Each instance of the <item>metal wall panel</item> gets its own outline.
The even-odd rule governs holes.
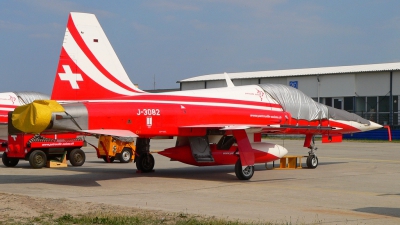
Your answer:
[[[181,83],[181,89],[184,90],[189,90],[204,89],[205,85],[205,82],[204,81],[201,81],[197,82],[189,82]]]
[[[364,73],[356,74],[355,92],[356,92],[358,96],[383,96],[387,95],[390,90],[390,72],[376,72],[372,73]],[[395,86],[394,84],[393,87]]]
[[[332,75],[321,75],[319,76],[320,80],[320,97],[341,97],[354,96],[355,94],[355,75],[353,74],[336,74]]]
[[[400,71],[397,71],[393,72],[393,84],[392,89],[393,87],[392,93],[393,91],[393,95],[400,95]]]
[[[211,81],[207,81],[206,87],[207,89],[212,88],[227,87],[226,80],[213,80]]]
[[[269,83],[272,84],[282,84],[287,85],[287,78],[285,77],[273,77],[269,78],[261,78],[260,81],[261,84]]]
[[[250,85],[254,84],[258,84],[258,79],[235,79],[231,81],[233,82],[235,86]]]
[[[287,77],[287,83],[284,85],[289,85],[290,87],[290,83],[297,82],[298,86],[298,90],[302,91],[303,93],[312,98],[316,98],[318,94],[318,84],[317,77],[313,75],[311,76],[303,76],[291,77]]]

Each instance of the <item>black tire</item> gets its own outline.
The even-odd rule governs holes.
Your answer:
[[[86,157],[85,158],[85,153],[80,149],[73,149],[69,154],[69,160],[72,166],[82,166],[84,164]]]
[[[136,166],[138,170],[145,173],[148,172],[152,172],[154,167],[155,163],[154,157],[150,154],[143,153],[145,154],[141,154],[136,161]]]
[[[43,150],[35,150],[31,152],[29,156],[29,162],[32,168],[39,169],[45,166],[47,162],[47,157]]]
[[[114,162],[115,158],[116,157],[108,157],[108,161],[107,160],[107,156],[104,156],[102,157],[105,162],[108,162],[110,163]]]
[[[130,148],[124,148],[121,152],[119,156],[119,161],[122,163],[129,163],[131,160],[132,156],[132,152]]]
[[[315,155],[309,155],[307,158],[307,162],[306,160],[307,166],[308,168],[315,169],[318,165],[318,157]]]
[[[240,158],[239,158],[236,163],[235,166],[235,173],[238,179],[241,180],[247,180],[251,179],[254,174],[254,166],[249,166],[244,169],[246,170],[242,170],[242,166]]]
[[[14,167],[19,163],[19,159],[17,158],[10,158],[8,157],[6,152],[4,152],[2,156],[2,160],[3,164],[7,167]]]

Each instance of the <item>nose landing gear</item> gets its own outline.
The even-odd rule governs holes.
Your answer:
[[[309,148],[310,148],[310,151],[308,152],[309,156],[308,155],[306,163],[308,168],[315,169],[318,165],[318,158],[315,153],[315,152],[318,148],[316,147],[314,142],[314,138],[313,137],[312,143]]]

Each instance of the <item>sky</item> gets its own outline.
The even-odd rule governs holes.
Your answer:
[[[334,0],[211,0],[188,1],[184,0],[121,0],[117,1],[101,0],[72,1],[62,0],[5,0],[0,2],[0,92],[15,91],[35,91],[47,94],[51,92],[68,16],[70,11],[92,13],[96,15],[109,40],[131,80],[144,90],[179,88],[177,81],[196,76],[227,72],[242,72],[367,64],[400,62],[400,0]]]

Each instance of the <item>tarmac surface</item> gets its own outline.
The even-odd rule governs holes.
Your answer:
[[[34,197],[63,198],[85,202],[104,203],[146,209],[152,209],[182,213],[192,213],[223,218],[256,221],[292,223],[343,224],[400,224],[400,143],[381,142],[383,143],[346,142],[331,144],[317,143],[318,149],[319,166],[315,169],[267,170],[263,164],[256,165],[256,171],[251,181],[241,181],[236,178],[233,166],[196,167],[176,162],[170,162],[168,158],[155,154],[156,165],[154,173],[137,173],[134,163],[105,163],[102,159],[98,159],[92,147],[85,147],[86,163],[80,167],[31,169],[27,161],[22,161],[14,168],[8,168],[0,164],[0,192],[26,195]],[[284,145],[291,155],[307,155],[308,149],[302,147],[303,141],[295,140],[272,139],[263,141]],[[151,140],[151,150],[161,150],[174,145],[174,140]],[[303,167],[307,167],[303,158]],[[90,142],[96,143],[95,139]]]

